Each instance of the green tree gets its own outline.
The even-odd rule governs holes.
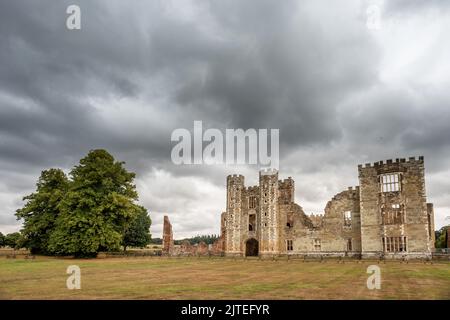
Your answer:
[[[69,187],[69,180],[62,170],[58,169],[50,169],[42,171],[41,175],[36,185],[36,191],[22,199],[27,202],[24,207],[16,211],[16,216],[18,220],[23,219],[23,229],[21,230],[23,237],[23,245],[33,253],[48,253],[47,247],[50,236],[54,229],[56,220],[59,214],[59,204],[64,197]]]
[[[13,233],[7,234],[5,238],[5,245],[10,247],[13,248],[18,248],[20,247],[21,235],[19,232],[15,232]]]
[[[125,251],[128,246],[135,247],[144,247],[149,244],[151,239],[151,235],[149,231],[151,224],[151,220],[146,209],[139,205],[137,216],[127,228],[125,232],[123,240],[123,246]]]
[[[436,238],[435,243],[435,247],[438,248],[446,248],[447,246],[446,239],[447,241],[446,234],[447,234],[446,231],[450,226],[445,226],[440,229],[440,230],[435,232],[435,236]]]
[[[139,209],[134,202],[138,198],[133,182],[135,174],[127,171],[123,166],[124,162],[118,162],[105,150],[99,150],[91,150],[70,173],[72,180],[68,191],[59,206],[60,212],[56,222],[56,228],[50,237],[48,249],[53,253],[60,255],[94,256],[100,251],[119,250],[127,225],[133,221]]]
[[[4,237],[3,233],[0,232],[0,247],[6,246],[5,245],[5,235]]]

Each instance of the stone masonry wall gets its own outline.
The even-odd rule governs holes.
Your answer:
[[[423,157],[416,158],[412,157],[407,160],[402,159],[382,161],[372,164],[358,165],[360,184],[362,254],[369,256],[378,253],[388,254],[383,244],[383,237],[406,237],[407,253],[422,255],[431,255],[431,235],[429,235],[429,219],[425,193],[424,164]],[[382,175],[399,175],[399,191],[386,191],[382,189]],[[383,223],[383,215],[391,214],[398,209],[403,215],[402,221],[395,223]]]
[[[260,254],[276,254],[279,252],[280,240],[279,236],[280,222],[278,203],[279,190],[278,187],[278,172],[273,171],[260,172],[259,182],[260,180],[260,222],[259,245],[259,250]]]
[[[242,198],[244,190],[244,177],[241,175],[231,175],[227,177],[227,208],[225,221],[226,223],[225,227],[226,231],[226,240],[225,249],[228,254],[239,254],[242,252],[241,235],[241,230],[244,226],[242,224],[242,210],[243,200]]]

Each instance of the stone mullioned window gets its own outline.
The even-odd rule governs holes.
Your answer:
[[[380,175],[379,179],[380,183],[380,191],[383,192],[396,192],[401,191],[401,177],[399,173],[388,173],[390,174],[386,174]]]
[[[321,251],[321,240],[319,239],[314,239],[314,243],[313,241],[314,247],[314,251]]]
[[[387,252],[406,252],[407,250],[407,239],[404,235],[399,237],[384,237],[382,238],[384,251]]]
[[[286,240],[286,243],[287,251],[292,251],[293,249],[293,240]]]
[[[402,224],[405,222],[404,219],[404,209],[403,205],[397,204],[393,204],[389,207],[390,206],[384,206],[381,208],[382,224],[385,225]]]
[[[345,211],[344,214],[344,227],[348,227],[347,228],[351,227],[352,223],[352,212],[350,211]]]
[[[257,200],[255,196],[251,196],[250,198],[249,196],[249,208],[251,209],[255,209],[257,206]]]

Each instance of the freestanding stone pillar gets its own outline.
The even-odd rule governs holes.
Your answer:
[[[172,226],[169,220],[168,216],[164,216],[163,233],[163,251],[162,249],[163,254],[168,255],[172,253],[174,246],[172,227]]]

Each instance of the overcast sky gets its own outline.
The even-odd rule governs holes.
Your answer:
[[[171,132],[177,128],[193,129],[193,120],[201,120],[206,128],[280,128],[280,178],[292,176],[296,183],[296,200],[307,213],[321,213],[332,195],[358,183],[357,164],[420,155],[425,156],[427,200],[435,204],[436,228],[441,227],[450,210],[450,1],[372,1],[356,0],[334,1],[246,0],[52,1],[1,0],[0,5],[0,231],[7,234],[21,228],[13,213],[23,205],[21,198],[35,190],[35,183],[43,168],[59,167],[68,172],[90,149],[105,148],[137,175],[136,181],[141,203],[149,210],[153,223],[151,230],[154,237],[161,237],[163,216],[167,214],[172,222],[175,238],[208,233],[219,233],[220,213],[225,210],[225,185],[227,173],[243,173],[248,185],[257,184],[258,167],[174,165],[171,161]],[[75,3],[81,7],[81,30],[66,30],[66,7]],[[380,10],[379,28],[368,28],[367,8],[374,5]]]

